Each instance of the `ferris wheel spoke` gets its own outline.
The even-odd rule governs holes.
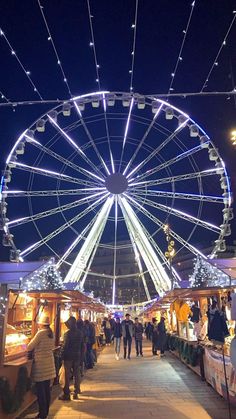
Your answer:
[[[79,116],[81,123],[86,134],[97,156],[105,170],[108,175],[110,174],[110,172],[104,160],[101,155],[91,134],[84,120],[80,109],[79,108],[79,107],[75,100],[74,103],[73,101],[76,110]],[[103,94],[104,96],[104,93]]]
[[[201,171],[188,173],[164,178],[147,181],[138,181],[130,183],[129,182],[129,187],[131,187],[135,186],[137,190],[137,188],[142,188],[150,186],[154,186],[162,184],[171,183],[175,182],[188,180],[198,178],[203,178],[201,177],[216,175],[216,170],[214,167],[213,169],[209,169]]]
[[[2,193],[4,197],[6,196],[10,198],[27,197],[45,197],[60,196],[81,195],[85,195],[89,193],[87,192],[100,191],[104,191],[107,189],[104,187],[96,187],[92,188],[73,189],[69,189],[61,190],[63,189],[49,190],[31,190],[27,191],[15,190],[11,190],[3,191]]]
[[[153,235],[148,232],[143,223],[139,220],[141,226],[146,235],[147,239],[149,240],[153,247],[157,252],[162,260],[163,260],[163,264],[168,267],[168,271],[170,269],[169,266],[169,262],[168,260],[154,239],[155,238],[153,238],[156,233],[155,231]],[[172,266],[172,270],[175,277],[175,279],[177,282],[177,283],[182,280],[181,279],[176,271]],[[159,229],[158,230],[159,232]]]
[[[36,141],[27,134],[25,136],[30,142],[32,144],[46,154],[49,155],[62,163],[66,166],[70,167],[76,171],[90,178],[94,178],[99,181],[104,182],[104,179],[89,171],[75,164],[57,153],[50,149],[44,146],[37,141]]]
[[[104,229],[113,203],[113,196],[107,198],[100,211],[98,214],[97,218],[77,256],[65,278],[65,282],[80,282],[80,287],[83,288],[85,282],[81,278],[86,266],[93,251],[95,245],[97,241]]]
[[[146,265],[149,270],[150,274],[156,288],[159,293],[171,289],[171,284],[169,278],[146,236],[135,213],[125,197],[121,197],[119,201],[124,216],[125,222],[129,224],[129,228],[133,231],[133,234],[135,238],[135,242]]]
[[[142,264],[140,258],[135,242],[135,238],[132,233],[132,229],[130,229],[130,226],[128,221],[127,223],[127,227],[129,235],[133,249],[135,257],[135,259],[137,262],[139,270],[139,273],[143,283],[144,289],[146,294],[147,300],[149,300],[151,299],[149,291],[147,285],[145,277],[145,273],[143,270]],[[147,274],[147,271],[146,272]]]
[[[132,170],[127,176],[127,178],[130,178],[136,171],[141,169],[154,157],[176,136],[186,125],[188,121],[188,118],[186,118],[186,120],[177,127],[176,130],[163,141],[161,143],[155,150],[151,153]]]
[[[103,178],[103,175],[98,168],[86,155],[83,151],[70,136],[66,133],[52,117],[48,114],[49,121],[50,121],[52,125],[65,139],[76,151],[82,158],[99,176]]]
[[[58,206],[49,210],[45,211],[26,217],[21,218],[8,222],[7,225],[9,227],[17,227],[23,224],[34,221],[57,214],[59,212],[65,211],[82,205],[85,203],[96,200],[97,197],[106,193],[104,190],[103,192],[99,192],[90,196],[82,198],[71,203],[60,206]]]
[[[215,203],[223,203],[225,197],[221,196],[217,196],[198,194],[184,193],[180,192],[162,191],[148,190],[140,191],[138,188],[136,191],[135,187],[131,192],[141,196],[144,196],[148,193],[149,197],[170,198],[181,199],[191,200],[195,200],[204,202]]]
[[[76,238],[68,248],[66,251],[58,261],[56,265],[57,269],[63,264],[71,253],[79,243],[80,241],[85,239],[85,235],[90,229],[94,223],[97,217],[97,213],[89,223]]]
[[[203,220],[185,212],[176,209],[172,207],[154,202],[145,197],[146,198],[140,199],[140,195],[132,194],[130,195],[133,196],[140,202],[147,205],[160,210],[166,213],[172,214],[177,217],[198,225],[204,228],[208,229],[217,233],[218,233],[222,230],[219,227],[213,224]]]
[[[128,169],[135,159],[139,151],[147,137],[156,121],[157,116],[159,115],[161,110],[163,106],[163,103],[162,103],[156,112],[152,120],[144,134],[139,143],[137,148],[132,156],[125,169],[123,172],[123,175],[125,175]]]
[[[103,107],[104,111],[105,125],[107,138],[108,142],[108,146],[110,158],[112,170],[112,173],[115,173],[115,168],[113,156],[111,146],[110,136],[108,124],[106,110],[106,100],[104,92],[102,95],[103,97]],[[111,172],[107,173],[110,174],[110,173]]]
[[[132,97],[130,104],[128,115],[126,123],[126,125],[123,140],[121,154],[119,168],[119,172],[121,169],[122,163],[124,151],[125,146],[127,138],[130,122],[131,114],[134,102],[134,98]]]
[[[152,214],[141,205],[133,198],[127,195],[125,195],[127,199],[131,201],[136,208],[138,209],[145,215],[160,227],[163,229],[165,225],[162,221]],[[171,236],[177,240],[184,247],[188,249],[192,254],[199,255],[205,259],[207,258],[205,255],[192,245],[185,240],[172,229],[170,231]]]
[[[138,179],[139,181],[156,173],[161,170],[165,169],[174,164],[199,152],[203,150],[202,145],[199,145],[195,147],[180,154],[169,160],[154,168],[149,170],[143,174],[139,176],[138,175]],[[136,178],[129,181],[130,182],[134,180],[137,180],[137,177]],[[210,142],[206,143],[209,144],[209,143]]]
[[[114,232],[114,245],[113,256],[114,254],[113,261],[113,277],[112,296],[112,302],[113,306],[115,304],[116,288],[116,267],[117,249],[117,231],[118,213],[118,206],[117,195],[115,195],[115,213]]]
[[[36,167],[28,165],[18,162],[14,162],[14,166],[18,169],[26,171],[40,175],[64,181],[82,185],[94,187],[97,183],[93,182],[76,178],[56,172],[43,168]]]
[[[26,256],[33,252],[43,245],[60,234],[65,230],[78,221],[93,210],[94,209],[103,201],[108,197],[109,193],[106,194],[106,195],[100,198],[94,203],[93,203],[89,206],[83,211],[72,218],[55,230],[39,241],[31,245],[27,248],[22,251],[21,250],[20,256]]]

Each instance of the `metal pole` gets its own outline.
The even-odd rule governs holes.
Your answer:
[[[224,352],[224,346],[222,346],[223,363],[224,369],[225,382],[226,388],[227,399],[228,405],[229,419],[232,419],[231,412],[230,398],[229,395],[228,383],[226,371],[225,359]]]

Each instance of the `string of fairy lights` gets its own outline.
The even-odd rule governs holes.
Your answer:
[[[183,38],[180,49],[175,66],[173,71],[171,74],[171,80],[170,85],[168,90],[168,94],[175,89],[171,86],[173,86],[174,81],[178,68],[179,64],[183,61],[183,57],[182,54],[187,36],[192,18],[193,13],[196,2],[197,1],[193,1],[192,5],[191,3],[191,8],[187,23],[186,27],[183,31]]]
[[[100,76],[99,73],[100,66],[98,63],[96,49],[94,34],[92,19],[93,19],[93,15],[91,13],[90,1],[88,0],[87,0],[87,4],[89,20],[91,36],[91,40],[89,44],[89,45],[93,50],[94,59],[96,72],[96,82],[98,86],[99,90],[101,90]]]
[[[73,96],[64,70],[62,64],[62,62],[57,51],[52,35],[48,24],[47,21],[46,16],[44,12],[44,8],[42,5],[40,0],[38,0],[38,3],[41,14],[48,34],[48,40],[51,44],[53,49],[56,56],[57,61],[57,65],[58,65],[62,74],[63,80],[63,81],[66,85],[71,98]]]
[[[23,70],[31,85],[33,89],[34,93],[36,93],[39,97],[42,101],[43,99],[36,86],[31,77],[31,73],[30,70],[26,70],[26,69],[19,57],[19,56],[15,50],[14,49],[8,38],[3,30],[0,27],[0,36],[3,37],[7,44],[10,50],[12,56],[15,57],[22,70]]]
[[[218,60],[221,53],[223,49],[227,44],[227,40],[234,24],[236,17],[236,10],[233,10],[233,17],[228,28],[226,33],[214,60],[212,65],[202,86],[201,91],[201,92],[206,88],[209,81],[209,79],[214,69],[219,66]]]
[[[136,36],[137,30],[138,12],[138,8],[139,2],[140,1],[136,0],[135,11],[135,15],[134,22],[131,27],[134,33],[133,38],[133,43],[131,55],[132,57],[131,69],[129,70],[130,78],[130,92],[132,92],[134,88],[133,84],[134,74],[135,55],[136,45]]]

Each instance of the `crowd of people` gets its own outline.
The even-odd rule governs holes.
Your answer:
[[[130,361],[133,340],[135,344],[136,356],[143,357],[143,335],[146,334],[146,338],[152,342],[152,354],[158,358],[164,355],[166,339],[165,318],[161,317],[160,323],[154,317],[151,322],[143,325],[137,316],[133,322],[129,313],[127,313],[122,321],[119,316],[113,317],[110,315],[101,322],[100,318],[95,324],[87,319],[83,320],[70,316],[65,324],[68,329],[64,335],[61,350],[62,367],[64,374],[63,394],[59,398],[59,400],[66,401],[71,399],[70,388],[70,384],[72,377],[74,386],[73,399],[76,400],[81,392],[80,383],[85,369],[93,368],[97,360],[97,354],[96,350],[99,345],[114,345],[115,355],[116,359],[120,360],[121,343],[123,340],[123,358]],[[39,410],[38,419],[46,419],[49,413],[50,401],[50,383],[56,377],[56,373],[53,354],[54,344],[53,333],[50,327],[49,317],[43,316],[38,322],[38,331],[35,336],[28,345],[28,351],[33,352],[32,380],[36,383],[36,388]]]

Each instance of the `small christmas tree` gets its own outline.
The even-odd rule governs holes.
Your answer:
[[[21,289],[28,291],[37,290],[50,290],[63,289],[64,287],[62,278],[60,273],[57,269],[54,260],[50,260],[50,261],[46,263],[40,268],[24,278],[21,284]]]
[[[197,287],[195,288],[214,286],[229,285],[230,281],[230,277],[211,263],[199,256],[194,260],[194,266],[193,273],[190,277],[190,283],[191,287]]]
[[[207,265],[203,259],[199,256],[198,255],[196,260],[195,258],[194,264],[194,268],[193,273],[190,278],[190,282],[191,286],[195,288],[206,287],[211,279],[211,273],[208,266]]]

